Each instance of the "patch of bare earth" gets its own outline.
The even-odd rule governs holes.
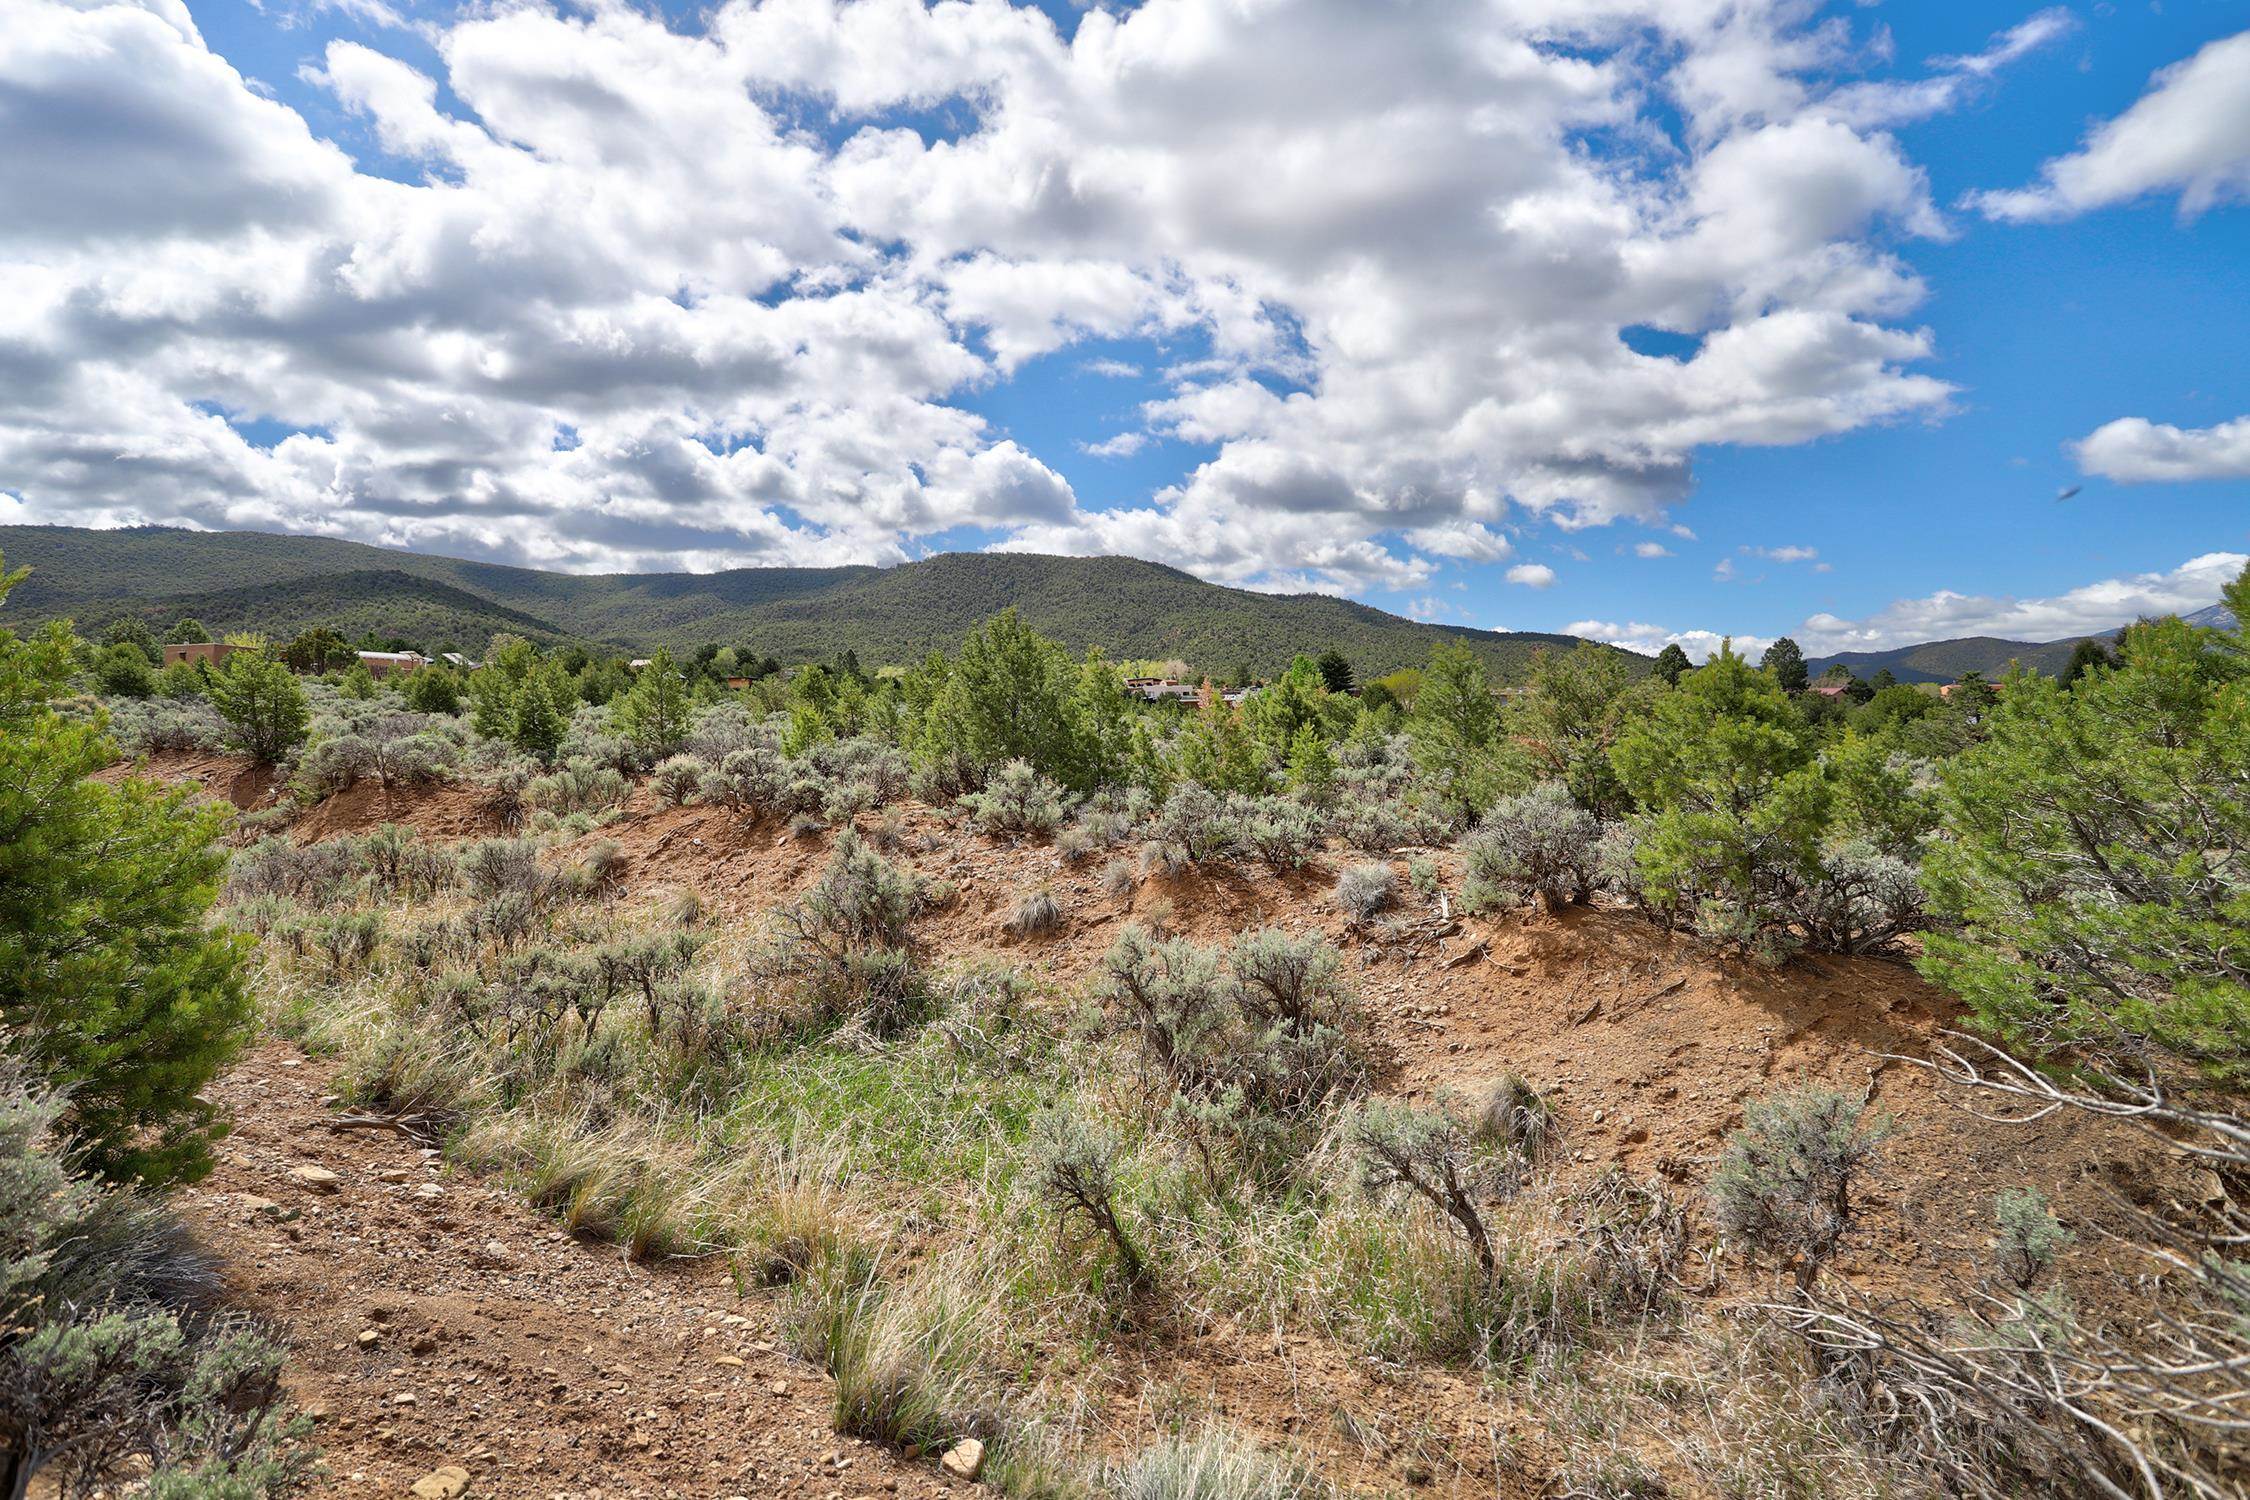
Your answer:
[[[933,1496],[963,1487],[936,1469],[831,1431],[829,1381],[778,1350],[768,1303],[740,1301],[720,1264],[630,1265],[612,1248],[573,1242],[499,1186],[447,1172],[414,1138],[386,1130],[336,1129],[324,1063],[274,1043],[249,1056],[216,1091],[236,1115],[217,1170],[180,1202],[246,1302],[278,1322],[290,1346],[292,1395],[318,1417],[316,1437],[341,1495],[406,1495],[416,1481],[449,1464],[467,1471],[479,1496]],[[335,1174],[333,1183],[302,1181],[305,1167]]]

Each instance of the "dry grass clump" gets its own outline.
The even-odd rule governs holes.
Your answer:
[[[814,1259],[784,1307],[785,1333],[795,1354],[829,1371],[836,1381],[833,1417],[837,1431],[905,1447],[939,1449],[966,1435],[992,1439],[1001,1431],[987,1362],[1004,1326],[1003,1309],[990,1279],[960,1262],[940,1263],[899,1282],[885,1280],[882,1255],[859,1244],[844,1244]]]
[[[1209,1424],[1191,1433],[1162,1438],[1131,1458],[1106,1468],[1100,1477],[1101,1493],[1116,1500],[1326,1500],[1337,1492],[1300,1458],[1258,1446],[1223,1426]]]
[[[1019,938],[1048,934],[1059,930],[1065,924],[1062,907],[1050,888],[1042,886],[1026,893],[1018,899],[1005,923],[1006,931]]]

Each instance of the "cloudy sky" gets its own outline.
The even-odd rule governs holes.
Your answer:
[[[1421,617],[1499,628],[1570,629],[1642,646],[1793,633],[1814,652],[1984,631],[2045,638],[2209,601],[2250,550],[2250,30],[2231,0],[2130,0],[2049,8],[1939,0],[1162,0],[1089,6],[1066,0],[732,0],[713,6],[385,0],[0,0],[0,520],[286,529],[575,571],[895,561],[961,547],[1139,555],[1247,587],[1336,591]]]

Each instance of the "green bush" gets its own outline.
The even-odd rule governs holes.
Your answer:
[[[227,817],[183,789],[165,790],[133,777],[110,784],[89,779],[115,757],[97,726],[65,718],[47,704],[67,680],[68,643],[58,631],[27,641],[0,628],[0,1026],[7,1048],[68,1097],[67,1127],[100,1171],[158,1182],[201,1175],[223,1122],[201,1091],[245,1043],[253,1014],[241,975],[247,940],[206,926],[226,857],[215,841]],[[0,575],[0,600],[13,580]]]
[[[1853,1225],[1856,1209],[1852,1189],[1875,1161],[1892,1128],[1884,1118],[1869,1119],[1864,1102],[1831,1089],[1812,1087],[1750,1103],[1745,1109],[1745,1125],[1730,1134],[1709,1188],[1720,1226],[1751,1248],[1793,1263],[1798,1290],[1809,1292]]]
[[[277,763],[306,740],[310,716],[303,688],[286,665],[262,650],[244,649],[235,651],[214,678],[209,695],[214,708],[229,727],[231,741],[260,763]]]
[[[1935,910],[1960,930],[1932,932],[1919,967],[1926,976],[1964,998],[1982,1026],[2036,1052],[2087,1047],[2138,1073],[2151,1049],[2215,1080],[2240,1085],[2250,1072],[2250,793],[2250,626],[2227,635],[2167,620],[2133,627],[2126,635],[2121,667],[2082,676],[2068,691],[2028,674],[2012,675],[1988,719],[1989,738],[1941,768],[1941,797],[1947,834],[1929,850],[1923,877]],[[2250,573],[2227,591],[2238,616],[2250,614]]]
[[[1815,762],[1815,745],[1794,705],[1776,682],[1725,645],[1705,666],[1686,675],[1618,740],[1611,754],[1623,788],[1643,806],[1634,854],[1640,892],[1655,906],[1693,918],[1700,929],[1771,957],[1789,941],[1789,895],[1817,865],[1820,839],[1827,823],[1830,790]]]

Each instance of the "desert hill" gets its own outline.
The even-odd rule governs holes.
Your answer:
[[[1273,595],[1212,585],[1173,568],[1128,558],[953,553],[887,568],[753,568],[703,574],[575,575],[437,557],[318,537],[151,528],[99,530],[44,526],[0,526],[0,554],[35,571],[9,600],[12,618],[71,618],[93,633],[122,614],[140,618],[159,631],[186,614],[215,631],[256,630],[279,636],[324,623],[346,633],[404,637],[428,649],[476,649],[496,630],[636,651],[720,642],[790,661],[826,659],[850,649],[866,664],[915,662],[933,649],[952,649],[975,625],[1014,606],[1034,628],[1079,652],[1098,645],[1118,659],[1185,659],[1200,671],[1274,674],[1300,653],[1340,648],[1364,678],[1422,663],[1440,640],[1466,643],[1502,681],[1520,677],[1536,650],[1576,646],[1566,635],[1484,631],[1408,620],[1325,594]]]

